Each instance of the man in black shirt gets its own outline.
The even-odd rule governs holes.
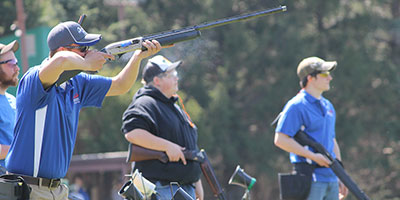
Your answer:
[[[176,182],[193,198],[203,200],[203,190],[200,178],[201,172],[200,163],[184,159],[183,149],[192,150],[198,150],[197,141],[197,128],[191,120],[187,113],[174,103],[179,99],[176,93],[178,90],[178,78],[176,69],[181,63],[181,61],[172,63],[163,56],[158,55],[149,60],[143,71],[143,81],[145,85],[135,94],[131,103],[123,115],[123,121],[122,130],[127,140],[131,143],[150,149],[165,152],[169,159],[169,163],[163,163],[158,160],[152,160],[136,162],[134,168],[139,170],[145,178],[153,182],[156,186],[156,195],[159,200],[170,200],[178,187],[174,187],[171,195],[170,182]]]

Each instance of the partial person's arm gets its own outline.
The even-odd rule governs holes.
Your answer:
[[[1,144],[0,145],[0,160],[1,160],[5,159],[8,153],[10,147],[9,145]]]
[[[195,188],[196,200],[204,200],[204,192],[201,180],[200,178],[196,183],[195,181]]]
[[[342,161],[341,156],[341,152],[338,144],[336,139],[334,139],[334,148],[333,150],[335,154],[337,159],[340,161]]]
[[[116,76],[112,78],[112,83],[110,88],[106,96],[115,96],[119,95],[124,94],[132,87],[136,80],[140,66],[141,60],[145,58],[155,54],[163,48],[158,41],[154,40],[150,41],[146,41],[141,44],[147,48],[147,51],[136,50],[133,55],[127,64],[121,72]],[[166,46],[169,47],[171,46]]]
[[[319,164],[321,166],[328,167],[331,163],[328,158],[319,153],[315,153],[311,151],[310,151],[302,146],[291,137],[283,133],[277,132],[276,134],[275,132],[274,144],[280,148],[288,152],[295,153],[295,154],[312,160]]]
[[[341,200],[345,199],[345,198],[348,194],[348,189],[339,179],[339,199]],[[336,156],[336,158],[340,161],[342,161],[341,154],[341,152],[338,144],[336,139],[334,139],[334,152]]]
[[[74,52],[70,51],[58,51],[53,57],[49,59],[49,61],[44,63],[44,64],[39,70],[39,78],[44,88],[47,89],[57,81],[62,72],[70,70],[96,71],[101,69],[106,61],[107,58],[111,59],[115,58],[112,55],[101,52],[95,51],[89,51],[84,58],[78,54]]]
[[[178,162],[180,159],[186,166],[186,160],[184,156],[183,151],[185,148],[179,145],[162,138],[154,135],[143,129],[135,129],[125,134],[125,138],[131,143],[150,149],[160,151],[162,151],[166,153],[168,157],[170,162]]]

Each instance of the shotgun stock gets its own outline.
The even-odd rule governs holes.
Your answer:
[[[158,160],[162,162],[163,163],[167,163],[169,160],[167,155],[165,152],[154,150],[149,149],[130,143],[128,149],[128,153],[126,163],[138,161],[153,160]],[[200,151],[190,150],[185,150],[183,151],[185,158],[185,159],[200,162],[204,162],[204,158],[202,153]]]

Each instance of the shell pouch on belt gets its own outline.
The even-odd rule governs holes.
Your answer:
[[[304,200],[307,198],[311,188],[312,176],[315,166],[307,163],[295,163],[294,166],[294,171],[290,173],[278,173],[278,177],[280,193],[280,200]]]
[[[312,179],[312,175],[314,171],[315,167],[313,164],[305,163],[295,163],[293,172],[289,173],[278,173],[278,178],[280,194],[280,200],[304,200],[307,198],[311,188]],[[282,114],[281,112],[271,124],[272,126],[277,123]],[[301,128],[304,129],[304,127]]]
[[[23,178],[17,175],[11,175],[5,174],[7,175],[1,175],[0,178],[0,199],[17,200],[24,200],[29,199],[31,188],[24,182]]]

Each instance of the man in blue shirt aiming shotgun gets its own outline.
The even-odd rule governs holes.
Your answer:
[[[91,106],[100,107],[105,96],[114,96],[126,93],[133,85],[137,76],[141,60],[160,51],[162,47],[156,40],[143,42],[148,51],[136,50],[121,72],[114,77],[106,77],[81,73],[60,84],[55,84],[63,72],[72,70],[93,71],[100,70],[108,59],[115,59],[112,55],[94,50],[88,48],[101,40],[101,34],[88,34],[78,23],[70,21],[58,24],[50,31],[47,41],[50,52],[50,56],[39,65],[31,68],[22,78],[18,86],[16,102],[17,106],[17,119],[15,129],[15,136],[6,159],[6,168],[11,173],[21,175],[31,189],[30,199],[37,199],[66,200],[68,195],[68,188],[59,181],[66,175],[74,149],[78,124],[79,113],[81,108]]]

